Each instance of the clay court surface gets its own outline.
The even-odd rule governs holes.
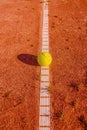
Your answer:
[[[40,66],[38,66],[36,59],[37,56],[41,50],[42,16],[42,10],[43,2],[36,0],[4,0],[0,2],[0,130],[38,130],[39,114],[39,101],[40,79]],[[51,124],[52,130],[87,130],[87,0],[51,0],[47,3],[49,3],[49,30],[50,48],[50,52],[53,58],[53,61],[50,67],[50,85],[49,92],[51,96]]]

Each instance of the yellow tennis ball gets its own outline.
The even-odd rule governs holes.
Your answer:
[[[39,65],[44,66],[49,66],[50,65],[52,61],[52,57],[50,53],[46,52],[42,52],[38,55],[37,60],[39,64]]]

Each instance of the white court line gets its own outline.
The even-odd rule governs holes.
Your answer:
[[[45,50],[43,49],[47,50],[50,48],[47,46],[43,46],[42,49]]]
[[[48,81],[49,83],[49,76],[48,75],[46,76],[41,75],[41,81],[45,81],[44,82]]]
[[[49,70],[41,70],[41,74],[44,75],[49,75]]]
[[[49,86],[49,67],[41,67],[41,75],[40,90],[40,98],[39,113],[39,130],[50,130],[50,95],[48,90]],[[42,34],[42,52],[49,52],[49,35],[48,26],[49,28],[48,21],[48,4],[47,0],[44,0],[43,7],[43,19]]]
[[[50,98],[40,98],[40,105],[50,105]]]
[[[49,82],[41,82],[40,88],[43,89],[47,89],[49,85]]]
[[[40,116],[40,126],[44,126],[42,127],[47,126],[49,127],[50,125],[50,117],[48,116],[42,116],[44,117]]]
[[[46,116],[50,114],[50,110],[49,107],[45,107],[44,109],[44,107],[40,107],[40,115],[46,115]]]
[[[50,128],[42,128],[39,130],[50,130]]]

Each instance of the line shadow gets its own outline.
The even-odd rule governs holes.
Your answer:
[[[28,64],[34,66],[39,66],[38,62],[37,61],[37,56],[36,56],[29,54],[21,54],[16,57],[22,62],[26,64]]]

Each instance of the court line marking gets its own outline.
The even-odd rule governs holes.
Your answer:
[[[41,74],[40,89],[40,98],[39,113],[39,130],[50,130],[50,95],[48,91],[49,85],[50,84],[49,79],[49,67],[41,67]],[[43,5],[43,18],[42,33],[42,52],[49,52],[49,35],[48,26],[49,28],[48,21],[48,0],[44,0]]]

